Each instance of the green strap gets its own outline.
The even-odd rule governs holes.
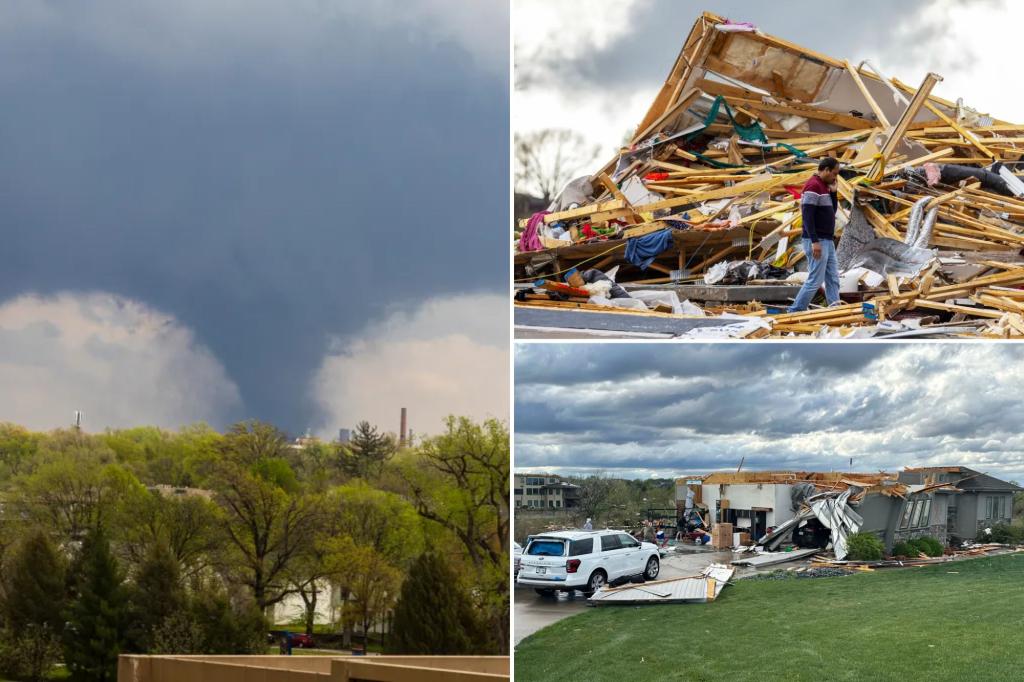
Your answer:
[[[715,97],[708,114],[705,118],[702,128],[684,137],[682,141],[684,143],[689,141],[701,133],[716,120],[721,107],[724,105],[726,113],[735,131],[741,139],[751,142],[760,142],[769,150],[778,147],[784,148],[792,154],[799,158],[807,157],[806,153],[786,143],[778,142],[768,144],[768,140],[760,126],[756,123],[746,126],[739,124],[736,120],[730,107],[722,95]],[[744,166],[716,161],[696,152],[688,152],[710,165],[717,168],[735,168]]]

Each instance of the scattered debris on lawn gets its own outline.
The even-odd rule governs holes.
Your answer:
[[[939,557],[928,557],[924,555],[917,557],[897,557],[876,561],[845,561],[829,559],[824,557],[817,558],[811,562],[811,567],[841,567],[853,569],[865,569],[920,566],[947,562],[993,554],[1000,554],[1014,552],[1024,552],[1024,548],[1015,547],[1010,545],[991,543],[983,545],[977,545],[961,551],[951,551]]]
[[[852,569],[832,567],[809,568],[805,566],[791,569],[780,569],[764,573],[756,573],[738,578],[742,580],[765,581],[837,577],[852,575],[861,571]]]
[[[1014,171],[1024,160],[1024,128],[931,93],[942,77],[928,72],[916,87],[884,75],[868,61],[855,66],[706,12],[694,24],[664,84],[626,148],[592,175],[574,180],[548,208],[520,221],[514,256],[517,328],[558,328],[656,336],[743,337],[810,335],[829,338],[931,336],[1024,337],[1024,184]],[[792,313],[784,311],[805,276],[801,239],[800,189],[826,155],[841,161],[837,231],[843,305]]]
[[[753,556],[733,560],[730,562],[734,565],[748,566],[756,568],[803,559],[820,553],[822,549],[816,548],[810,549],[795,549],[791,551],[784,551],[774,552],[766,551],[757,553]]]
[[[593,605],[616,605],[698,603],[714,601],[731,579],[735,570],[723,564],[712,563],[698,575],[645,582],[641,584],[629,584],[617,587],[605,587],[593,594],[587,601]]]

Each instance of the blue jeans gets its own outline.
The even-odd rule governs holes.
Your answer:
[[[786,312],[796,312],[806,310],[815,294],[824,283],[826,298],[829,305],[839,301],[839,274],[834,241],[824,239],[819,242],[821,246],[821,257],[817,259],[813,258],[812,251],[812,240],[804,238],[802,242],[803,248],[809,267],[808,277],[798,293],[793,305],[788,308]]]

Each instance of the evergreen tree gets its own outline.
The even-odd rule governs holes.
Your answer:
[[[131,649],[140,652],[148,652],[152,647],[154,634],[166,620],[186,606],[185,594],[181,584],[179,564],[165,543],[156,541],[151,547],[139,569],[138,574],[130,591],[131,616],[128,634]]]
[[[252,654],[265,653],[267,625],[262,613],[256,603],[250,599],[233,604],[227,593],[213,584],[208,583],[203,585],[193,594],[190,610],[198,638],[199,650],[193,653],[216,654]]]
[[[366,421],[362,421],[357,425],[350,442],[343,447],[341,453],[342,468],[350,475],[365,478],[374,475],[379,476],[384,464],[394,455],[397,449],[394,439],[391,435],[378,432],[377,428]]]
[[[4,611],[10,625],[17,630],[30,625],[48,626],[58,632],[63,623],[64,565],[45,532],[39,529],[27,535],[13,557],[6,580],[6,599],[4,603]]]
[[[38,530],[29,534],[22,542],[12,559],[5,577],[3,612],[10,629],[9,635],[3,637],[10,643],[10,653],[3,656],[5,672],[22,675],[33,681],[42,679],[60,656],[60,635],[63,625],[64,597],[64,564],[44,531]]]
[[[67,668],[74,682],[103,682],[116,680],[117,659],[125,645],[125,626],[127,611],[127,599],[122,577],[115,560],[110,551],[109,541],[102,529],[96,529],[86,537],[72,573],[73,600],[68,612],[67,624],[64,633],[64,655]]]
[[[474,634],[479,628],[469,597],[459,584],[457,576],[439,555],[427,551],[415,561],[404,583],[394,612],[393,633],[388,644],[388,653],[415,655],[463,655],[475,653],[476,645]]]

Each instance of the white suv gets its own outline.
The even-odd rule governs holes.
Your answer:
[[[656,579],[660,570],[659,550],[655,544],[638,541],[627,533],[610,530],[597,531],[564,531],[548,533],[531,538],[522,555],[516,583],[534,587],[539,594],[552,595],[556,590],[565,591],[579,590],[589,595],[608,584],[640,577],[649,580]]]

